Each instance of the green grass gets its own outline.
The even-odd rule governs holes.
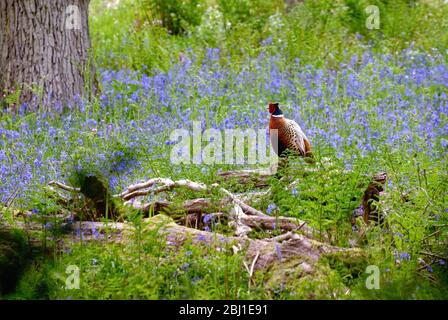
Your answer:
[[[273,40],[266,54],[282,53],[290,63],[297,58],[305,65],[338,67],[339,63],[346,61],[356,54],[361,55],[368,44],[377,52],[395,54],[407,48],[412,47],[430,52],[437,51],[445,56],[448,45],[448,36],[445,31],[448,27],[448,7],[441,1],[414,1],[410,0],[390,1],[377,0],[373,1],[340,0],[336,1],[306,1],[290,8],[285,6],[283,1],[277,0],[260,1],[256,0],[206,1],[182,1],[192,5],[178,11],[176,17],[187,20],[192,11],[195,16],[202,15],[202,20],[186,25],[184,34],[170,35],[170,30],[159,24],[161,14],[166,14],[167,7],[157,10],[157,0],[148,0],[140,2],[129,0],[122,0],[116,9],[106,9],[105,2],[98,0],[91,3],[91,33],[95,58],[98,64],[119,69],[126,67],[149,73],[154,69],[166,71],[172,63],[176,63],[181,55],[192,53],[200,57],[204,55],[207,48],[219,48],[223,54],[222,59],[230,60],[233,66],[240,67],[246,63],[248,57],[256,58],[262,51],[261,43],[269,38]],[[380,13],[380,29],[367,29],[365,24],[368,14],[364,9],[370,5],[377,5]],[[196,2],[209,10],[197,10]]]

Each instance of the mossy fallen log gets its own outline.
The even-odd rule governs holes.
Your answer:
[[[246,237],[227,236],[222,234],[209,232],[181,226],[175,223],[173,219],[162,214],[145,220],[146,226],[144,231],[152,231],[156,229],[159,234],[164,236],[169,244],[176,247],[181,246],[189,240],[196,245],[205,245],[211,248],[217,248],[221,250],[225,247],[244,254],[246,267],[251,274],[257,271],[264,271],[267,275],[265,281],[272,289],[277,285],[295,277],[303,276],[321,273],[330,260],[337,260],[344,264],[356,265],[363,269],[367,262],[366,252],[358,248],[343,248],[334,246],[308,238],[302,235],[291,232],[280,237],[264,239],[250,239]]]

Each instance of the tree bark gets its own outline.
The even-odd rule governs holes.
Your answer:
[[[66,105],[76,97],[87,97],[96,91],[94,80],[95,69],[91,59],[89,59],[90,44],[88,20],[88,10],[89,0],[1,0],[0,5],[0,91],[7,95],[16,89],[20,90],[20,100],[16,102],[15,107],[19,104],[25,103],[28,110],[52,106],[53,110]]]

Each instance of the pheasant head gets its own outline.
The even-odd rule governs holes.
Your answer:
[[[272,103],[271,101],[268,105],[268,109],[270,114],[275,116],[279,116],[283,115],[283,113],[280,108],[279,105],[279,103]]]

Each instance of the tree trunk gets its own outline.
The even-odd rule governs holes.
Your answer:
[[[19,104],[25,103],[29,110],[51,106],[56,111],[77,97],[87,97],[96,91],[93,62],[89,59],[90,43],[88,21],[88,10],[89,0],[0,0],[0,90],[7,95],[16,90],[20,90],[20,99],[15,104],[14,108]]]

